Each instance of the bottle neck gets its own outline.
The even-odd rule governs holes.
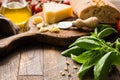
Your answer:
[[[7,7],[9,7],[10,4],[15,3],[17,4],[15,5],[19,4],[17,5],[21,4],[22,6],[26,6],[27,4],[26,0],[2,0],[2,6]],[[10,5],[10,7],[11,7],[11,6]]]

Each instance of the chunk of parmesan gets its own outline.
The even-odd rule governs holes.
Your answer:
[[[73,15],[72,7],[69,5],[61,4],[50,2],[52,3],[44,3],[43,7],[43,11],[46,24],[47,23],[55,23],[60,21],[66,18],[74,16]]]

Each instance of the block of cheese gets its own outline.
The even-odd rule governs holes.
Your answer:
[[[120,18],[120,11],[117,6],[112,3],[108,1],[110,0],[70,0],[70,3],[72,7],[74,12],[78,17],[82,19],[86,19],[90,17],[94,16],[98,18],[100,23],[108,23],[113,24],[117,22]]]
[[[69,17],[72,17],[73,16],[72,7],[69,5],[55,3],[51,2],[52,3],[44,3],[43,8],[44,18],[46,23],[51,23],[49,24],[54,23],[55,23],[60,21]]]

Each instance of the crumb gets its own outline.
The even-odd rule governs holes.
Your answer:
[[[69,65],[70,65],[69,61],[66,61],[66,64]]]
[[[65,76],[65,72],[61,71],[63,72],[59,73],[63,76]]]
[[[41,16],[36,16],[38,17],[34,17],[33,20],[33,24],[35,24],[35,25],[42,22],[43,20]]]
[[[64,71],[68,71],[68,70],[65,66]]]
[[[68,73],[68,77],[71,77],[71,73]]]
[[[47,32],[48,30],[49,29],[45,27],[41,27],[39,31],[40,33],[43,32]]]
[[[77,66],[73,66],[74,69],[78,69],[78,67]]]

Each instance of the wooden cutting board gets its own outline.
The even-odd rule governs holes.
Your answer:
[[[34,24],[33,26],[33,18],[37,16],[42,16],[42,13],[39,13],[34,15],[29,19],[28,23],[28,27],[30,28],[27,32],[16,34],[18,35],[11,36],[0,40],[0,56],[1,58],[3,54],[4,55],[8,53],[10,51],[15,49],[16,48],[22,48],[20,47],[27,45],[25,44],[40,43],[45,43],[58,46],[67,46],[75,41],[78,37],[86,35],[88,35],[91,33],[83,30],[78,30],[77,28],[73,27],[69,28],[71,29],[64,30],[60,30],[60,32],[58,33],[54,33],[48,32],[40,33],[38,29]],[[68,20],[72,20],[76,18],[74,17],[72,18],[66,19]],[[6,53],[4,54],[1,53]]]
[[[70,44],[78,38],[78,37],[86,35],[89,35],[90,32],[86,31],[81,29],[82,30],[75,28],[77,27],[72,27],[68,29],[64,30],[61,30],[60,28],[60,32],[57,33],[48,31],[46,32],[40,33],[38,28],[33,24],[33,18],[37,16],[43,16],[43,13],[39,13],[35,15],[31,17],[31,18],[28,23],[29,28],[30,26],[30,32],[31,30],[34,34],[34,32],[38,32],[39,36],[43,36],[45,38],[40,38],[42,43],[43,42],[50,44],[56,45],[57,44],[59,46],[66,46]],[[69,18],[64,21],[68,21],[69,20],[70,21],[76,19],[75,15],[74,17]]]
[[[46,43],[58,46],[66,46],[70,44],[75,41],[78,37],[86,35],[89,35],[90,32],[85,32],[87,31],[80,30],[73,28],[72,28],[68,30],[60,30],[60,33],[52,33],[48,32],[44,33],[40,33],[36,27],[36,25],[35,27],[32,23],[32,21],[35,16],[39,16],[40,15],[42,16],[42,13],[40,13],[38,14],[37,14],[31,17],[29,21],[28,20],[28,25],[30,28],[30,30],[26,32],[22,33],[6,38],[0,40],[0,56],[2,53],[6,53],[7,55],[7,53],[15,48],[16,48],[20,47],[19,48],[25,45],[26,44],[31,44],[36,42],[36,43],[40,42],[41,43]],[[107,0],[110,1],[114,4],[120,9],[120,4],[119,6],[120,0]],[[74,17],[69,20],[71,20],[75,19],[75,17]],[[4,55],[6,54],[2,54]]]

